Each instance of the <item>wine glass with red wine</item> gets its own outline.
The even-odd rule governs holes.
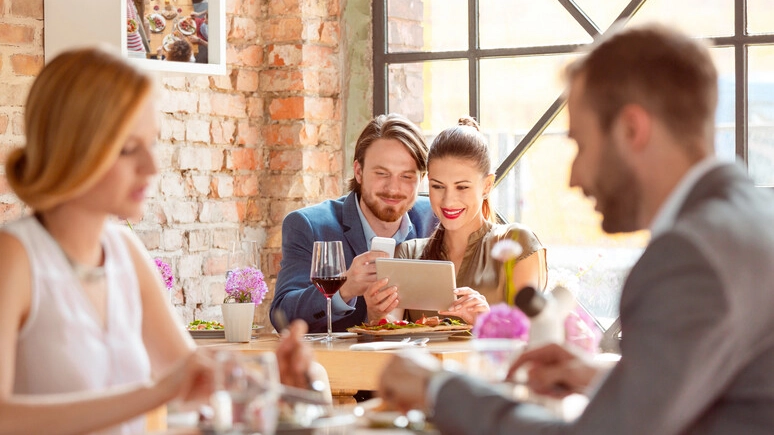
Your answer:
[[[332,326],[331,301],[332,296],[339,290],[346,280],[346,267],[342,243],[341,241],[315,241],[312,252],[312,260],[310,276],[311,280],[320,292],[326,297],[328,322],[327,327],[327,334],[325,341],[333,341]]]

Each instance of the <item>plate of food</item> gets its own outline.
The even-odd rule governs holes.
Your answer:
[[[177,26],[178,30],[184,35],[188,36],[193,35],[196,31],[196,24],[194,20],[190,18],[186,18],[178,21]]]
[[[187,328],[190,334],[194,338],[225,338],[225,331],[224,326],[221,322],[200,320],[195,320],[190,322]],[[258,332],[265,326],[257,324],[252,324],[252,331],[253,335],[260,333]]]
[[[166,20],[161,14],[157,13],[153,13],[147,16],[148,21],[151,32],[156,33],[160,33],[165,29],[166,25]]]
[[[225,333],[223,324],[219,322],[215,321],[193,320],[195,321],[190,322],[187,329],[193,338],[225,338]]]
[[[379,337],[385,340],[401,340],[405,338],[428,338],[433,341],[446,339],[455,334],[470,331],[472,325],[466,324],[458,320],[449,318],[440,319],[436,316],[428,318],[422,318],[415,322],[411,322],[403,320],[397,321],[388,321],[385,319],[369,324],[362,324],[354,327],[348,328],[348,332],[353,332],[363,336]]]
[[[134,19],[127,19],[127,34],[133,34],[137,32],[138,28],[138,24],[136,20]]]

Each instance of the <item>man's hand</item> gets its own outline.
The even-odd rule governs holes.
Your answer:
[[[439,311],[439,314],[447,316],[455,316],[460,318],[469,324],[474,324],[478,315],[484,312],[490,311],[490,307],[485,297],[478,292],[468,287],[461,287],[454,290],[457,299],[449,309],[445,311]]]
[[[310,366],[313,360],[313,350],[309,345],[303,342],[303,337],[306,333],[308,329],[307,325],[302,319],[295,319],[286,330],[282,331],[282,335],[280,343],[276,350],[276,354],[278,362],[281,383],[291,386],[302,388],[309,388],[309,372]]]
[[[583,393],[597,374],[599,369],[580,355],[565,347],[553,343],[542,347],[526,351],[514,362],[509,371],[508,378],[510,378],[522,367],[526,368],[528,377],[527,384],[535,393],[561,398],[573,393]]]
[[[375,260],[378,258],[387,258],[389,254],[379,251],[368,251],[354,258],[350,267],[346,274],[347,279],[345,283],[339,291],[340,295],[345,302],[349,302],[352,298],[364,295],[370,285],[376,281],[376,269]]]
[[[384,401],[403,412],[415,409],[426,411],[426,400],[427,388],[431,377],[441,369],[439,360],[426,352],[413,351],[397,354],[389,361],[380,377],[379,386],[379,394]]]
[[[398,306],[398,301],[397,287],[393,286],[385,287],[389,281],[387,277],[376,281],[368,287],[364,295],[367,307],[367,321],[378,320],[384,318]]]

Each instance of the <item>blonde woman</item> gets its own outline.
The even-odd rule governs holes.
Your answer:
[[[154,263],[133,233],[124,225],[112,223],[110,217],[141,219],[146,190],[157,169],[152,155],[157,135],[151,79],[118,57],[100,49],[86,49],[63,53],[44,67],[29,93],[25,112],[26,146],[10,153],[5,166],[9,185],[35,213],[0,228],[0,433],[83,433],[109,428],[100,433],[141,433],[144,429],[142,414],[174,398],[207,395],[210,385],[206,359],[194,352],[195,345],[172,310]]]
[[[429,238],[409,240],[399,245],[395,257],[453,261],[455,267],[458,299],[448,310],[437,313],[409,310],[405,314],[400,309],[392,312],[391,317],[402,316],[409,320],[416,320],[422,316],[442,315],[458,317],[469,323],[474,323],[478,315],[489,310],[489,306],[505,300],[505,285],[502,262],[492,257],[492,248],[499,240],[512,239],[519,243],[522,250],[513,270],[513,282],[516,289],[528,286],[544,290],[547,277],[546,252],[535,234],[527,227],[519,223],[497,224],[488,200],[495,179],[487,145],[476,121],[469,117],[462,117],[456,126],[444,130],[435,138],[428,155],[429,196],[432,209],[440,224]],[[398,305],[396,288],[379,289],[387,283],[384,279],[368,289],[383,297],[379,307],[386,312],[392,310]]]

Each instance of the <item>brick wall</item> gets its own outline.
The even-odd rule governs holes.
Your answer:
[[[340,45],[342,28],[340,0],[227,0],[227,76],[159,75],[161,126],[158,150],[160,172],[150,196],[145,217],[133,227],[154,257],[162,257],[172,264],[177,282],[173,300],[186,321],[196,318],[219,318],[228,250],[234,240],[258,240],[262,245],[262,269],[268,278],[271,298],[281,255],[281,221],[287,212],[343,193],[343,165],[342,72],[345,62]],[[34,77],[43,65],[43,0],[0,0],[0,159],[3,163],[9,150],[23,144],[22,116],[24,100]],[[22,216],[24,208],[9,190],[4,176],[0,176],[0,223]],[[267,325],[268,300],[257,309],[256,321]]]
[[[42,0],[0,0],[0,162],[4,162],[10,149],[23,144],[23,106],[28,89],[43,64],[43,11]],[[6,180],[4,168],[0,168],[0,222],[4,222],[22,215],[25,208],[11,192]]]

